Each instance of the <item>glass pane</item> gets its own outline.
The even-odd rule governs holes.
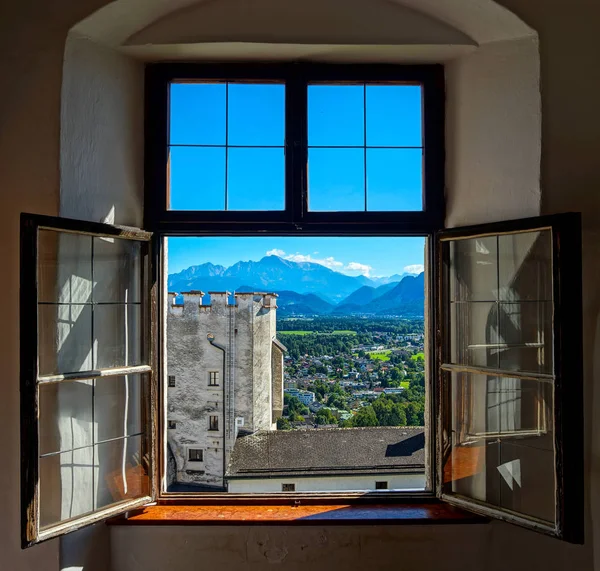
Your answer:
[[[450,299],[460,301],[496,301],[498,297],[498,287],[497,236],[452,241],[449,246],[450,252]]]
[[[367,211],[417,211],[423,209],[422,190],[422,151],[418,149],[367,149]]]
[[[528,232],[498,236],[499,260],[499,275],[500,299],[507,301],[548,301],[553,299],[552,284],[552,240],[551,231]]]
[[[500,351],[500,368],[508,370],[517,370],[529,372],[551,374],[553,373],[553,343],[552,302],[535,302],[531,301],[520,303],[499,303],[499,336],[502,347]]]
[[[450,333],[451,363],[458,364],[498,368],[500,348],[498,334],[498,311],[497,304],[486,302],[453,302],[451,306],[450,321]]]
[[[455,493],[515,512],[535,517],[554,524],[555,488],[552,414],[553,406],[553,387],[551,383],[521,380],[507,377],[490,377],[465,373],[449,374],[451,403],[450,436],[450,452],[444,459],[444,491]]]
[[[361,146],[365,145],[364,128],[364,85],[309,85],[308,90],[308,146]]]
[[[308,206],[310,211],[365,211],[365,176],[364,153],[363,149],[309,149],[308,180]]]
[[[43,302],[86,303],[90,301],[92,287],[91,252],[92,240],[90,236],[45,230],[40,230],[38,236],[38,301]]]
[[[147,472],[148,462],[143,445],[143,440],[141,436],[134,436],[129,438],[113,440],[95,445],[96,460],[95,467],[95,478],[97,485],[94,508],[99,509],[124,500],[148,495],[150,491],[148,474]]]
[[[134,366],[142,364],[142,354],[143,330],[141,305],[128,304],[103,304],[94,306],[94,368],[107,368],[127,366]]]
[[[283,146],[285,135],[285,86],[274,84],[240,84],[230,83],[228,87],[228,145],[257,146]]]
[[[225,160],[226,152],[225,148],[171,147],[170,152],[169,177],[169,208],[173,210],[225,210]]]
[[[94,418],[95,438],[96,442],[137,434],[143,430],[143,412],[146,392],[145,388],[147,377],[140,375],[126,375],[124,376],[97,378],[95,382],[94,397]]]
[[[227,210],[283,210],[285,206],[285,165],[283,149],[263,148],[228,148],[228,163]]]
[[[93,445],[92,434],[93,413],[92,409],[93,397],[93,382],[89,380],[57,383],[39,385],[39,419],[40,455]]]
[[[93,299],[95,303],[112,302],[141,302],[141,243],[137,241],[121,239],[95,237],[93,245],[94,249],[93,261],[94,283]]]
[[[38,343],[39,374],[43,375],[83,371],[92,369],[92,306],[78,304],[38,305]]]
[[[40,527],[43,528],[77,516],[91,512],[93,508],[94,486],[93,447],[80,449],[40,458],[39,465],[39,505]]]
[[[210,84],[172,83],[170,89],[170,113],[169,120],[171,145],[225,145],[226,110],[226,84]]]
[[[422,103],[421,86],[403,85],[366,85],[367,146],[422,146]]]

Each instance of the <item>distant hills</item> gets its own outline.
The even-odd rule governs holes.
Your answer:
[[[168,276],[168,291],[181,292],[193,290],[212,291],[267,291],[279,293],[278,308],[279,315],[339,315],[366,314],[383,315],[422,314],[424,306],[424,275],[395,275],[388,278],[371,279],[364,276],[350,276],[334,271],[319,264],[308,262],[294,262],[272,255],[257,261],[240,261],[228,268],[208,263],[190,267],[180,272]]]

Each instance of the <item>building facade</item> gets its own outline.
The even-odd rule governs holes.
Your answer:
[[[203,304],[204,292],[192,291],[180,294],[169,293],[167,312],[167,440],[168,490],[201,489],[225,490],[224,476],[237,435],[274,430],[283,409],[283,354],[286,348],[276,340],[276,295],[267,293],[237,293],[232,297],[229,292],[209,292],[210,304]]]

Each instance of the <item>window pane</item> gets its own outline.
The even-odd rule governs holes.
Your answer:
[[[499,357],[500,349],[498,333],[498,311],[497,304],[486,302],[453,302],[451,306],[450,329],[451,363],[458,364],[498,368],[499,364]]]
[[[137,434],[143,430],[143,407],[145,392],[146,376],[138,375],[125,375],[126,376],[96,378],[95,382],[94,397],[94,418],[95,438],[96,442]]]
[[[94,368],[108,368],[126,366],[134,366],[142,364],[142,335],[141,306],[129,304],[102,304],[94,306]]]
[[[257,84],[240,84],[230,83],[228,87],[228,145],[258,146],[283,146],[285,135],[285,86],[272,84],[265,85]]]
[[[191,145],[225,145],[226,105],[226,84],[210,84],[172,83],[170,90],[170,115],[169,119],[170,131],[170,145],[177,145],[186,144]]]
[[[444,483],[446,490],[516,512],[535,517],[554,524],[555,516],[554,439],[552,422],[553,398],[553,387],[551,383],[539,381],[527,381],[506,377],[489,377],[465,373],[449,374],[452,408],[450,454],[445,458]]]
[[[92,445],[93,413],[93,382],[89,380],[47,384],[39,386],[39,413],[40,455],[73,449]]]
[[[552,242],[551,231],[542,231],[503,235],[498,236],[500,299],[507,301],[541,301],[552,300],[553,296],[552,287]]]
[[[364,131],[364,85],[309,85],[308,90],[308,146],[363,146],[365,142]]]
[[[452,241],[449,246],[450,252],[450,299],[460,301],[497,301],[498,295],[497,236]]]
[[[225,206],[225,148],[171,147],[170,152],[169,179],[169,209],[174,210],[223,210]]]
[[[365,211],[365,196],[364,153],[363,149],[320,149],[309,149],[308,178],[308,206],[310,211]]]
[[[141,243],[137,241],[111,238],[99,238],[95,237],[93,245],[94,250],[93,259],[94,283],[93,299],[94,303],[113,302],[141,302]]]
[[[500,351],[500,365],[501,369],[549,374],[553,374],[553,359],[552,302],[537,302],[530,301],[521,303],[500,303],[498,308],[499,314],[499,337],[502,345]]]
[[[39,466],[40,475],[39,480],[39,503],[40,527],[43,528],[77,516],[93,511],[94,485],[93,447],[88,447],[41,458]]]
[[[367,149],[367,211],[418,211],[423,209],[422,188],[422,151],[418,149]]]
[[[409,146],[422,147],[422,98],[420,86],[400,85],[366,85],[367,138],[366,142],[368,146]]]
[[[38,236],[38,300],[42,302],[81,303],[86,303],[90,301],[92,285],[91,250],[92,238],[88,236],[45,230],[40,230]]]
[[[95,509],[99,509],[124,500],[148,495],[150,490],[147,469],[147,459],[144,455],[143,441],[141,436],[134,436],[129,438],[114,440],[95,445],[96,460],[95,465],[95,477],[97,484],[97,488],[95,496]]]
[[[283,149],[261,148],[228,148],[228,157],[227,210],[283,210],[285,206],[285,165]]]
[[[79,304],[49,304],[38,306],[38,352],[39,374],[43,375],[92,370],[92,306]]]

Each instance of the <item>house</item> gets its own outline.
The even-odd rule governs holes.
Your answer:
[[[259,432],[237,440],[226,475],[229,492],[240,493],[258,491],[262,492],[343,490],[348,491],[383,489],[422,489],[425,485],[424,428],[366,427],[347,429],[334,428],[293,432],[289,431]]]

